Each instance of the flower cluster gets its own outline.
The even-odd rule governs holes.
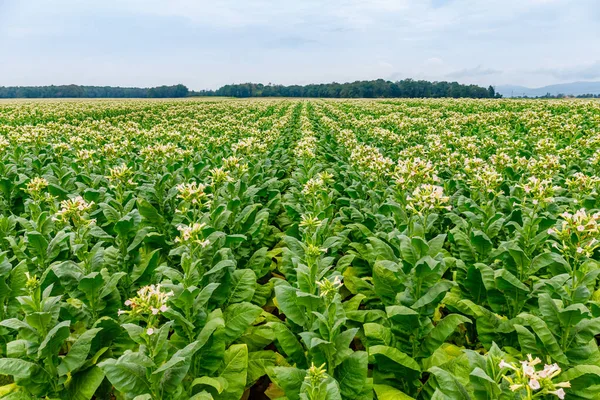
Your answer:
[[[55,218],[56,219],[68,224],[68,223],[72,222],[74,226],[79,227],[90,225],[95,223],[96,219],[90,219],[88,215],[94,204],[94,202],[87,202],[80,196],[75,197],[75,198],[62,201],[60,204],[61,209],[56,213]]]
[[[435,210],[445,209],[445,210],[449,211],[453,208],[447,204],[449,201],[449,197],[444,195],[443,187],[429,184],[423,184],[413,191],[411,196],[407,196],[407,203],[406,208],[420,215],[429,213]]]
[[[315,152],[317,140],[314,136],[310,135],[304,135],[298,142],[294,150],[294,155],[299,158],[304,159],[311,159],[315,157]]]
[[[357,145],[350,155],[350,162],[358,167],[358,169],[364,172],[369,179],[374,180],[378,180],[385,176],[389,175],[392,173],[394,166],[394,162],[389,158],[382,155],[377,148],[366,145]]]
[[[9,147],[10,143],[4,136],[0,136],[0,151],[3,152]]]
[[[496,171],[495,167],[488,165],[483,165],[473,170],[469,177],[467,181],[471,188],[486,193],[496,193],[499,187],[503,181],[502,175]]]
[[[219,168],[214,168],[210,170],[212,183],[216,185],[229,183],[234,181],[234,179],[231,175],[230,172],[223,167],[217,167]]]
[[[223,163],[223,167],[228,170],[236,172],[239,175],[241,175],[248,171],[248,164],[242,162],[242,159],[236,156],[230,156],[222,159]]]
[[[195,205],[202,204],[202,202],[207,200],[210,194],[205,193],[206,186],[200,183],[194,182],[189,183],[184,183],[177,185],[178,194],[177,197],[190,204]]]
[[[190,244],[194,244],[198,245],[203,248],[204,248],[210,244],[209,240],[203,238],[203,230],[207,225],[204,223],[193,223],[191,226],[183,225],[178,226],[177,228],[180,233],[179,237],[175,238],[176,243]]]
[[[96,163],[99,161],[96,156],[95,158],[96,151],[94,150],[83,149],[77,151],[77,155],[78,161],[84,164],[89,163]]]
[[[559,240],[552,245],[566,255],[576,259],[583,257],[591,257],[595,249],[600,248],[600,231],[598,222],[600,219],[600,212],[589,215],[583,208],[573,214],[566,211],[560,215],[561,219],[557,227],[548,229],[548,233]]]
[[[251,136],[252,137],[245,138],[232,145],[232,150],[236,155],[241,154],[250,156],[255,154],[264,152],[267,148],[266,144],[262,143],[257,137]]]
[[[536,369],[542,362],[538,357],[534,358],[528,353],[526,361],[520,361],[521,366],[501,360],[499,366],[504,373],[503,377],[510,385],[510,390],[514,392],[525,392],[525,399],[531,399],[536,398],[545,394],[554,395],[560,399],[564,399],[566,394],[564,389],[571,387],[571,383],[567,381],[556,383],[552,382],[561,372],[561,368],[556,364],[546,364],[542,370]]]
[[[552,182],[550,179],[546,179],[542,180],[534,176],[528,177],[527,183],[521,186],[525,193],[525,198],[531,199],[533,205],[543,205],[554,202],[554,192],[560,188],[552,186]]]
[[[313,230],[317,228],[321,225],[322,221],[317,217],[309,214],[303,214],[301,217],[301,221],[299,225],[300,227],[304,227],[310,230]]]
[[[587,175],[581,172],[575,172],[571,177],[567,178],[565,182],[568,188],[572,193],[577,194],[581,197],[583,195],[593,195],[597,194],[597,190],[600,185],[600,177],[593,175]]]
[[[153,322],[157,319],[158,315],[167,311],[168,307],[167,302],[175,294],[171,291],[167,292],[162,291],[161,284],[145,286],[139,289],[136,296],[125,301],[125,305],[131,308],[128,310],[119,310],[117,315],[121,315],[125,314],[133,316],[149,317],[146,333],[151,336],[154,332],[154,326]]]
[[[311,388],[318,388],[321,384],[323,382],[327,379],[326,368],[325,370],[326,365],[325,363],[318,367],[313,363],[312,363],[305,378],[305,380]]]
[[[26,280],[25,287],[29,292],[31,294],[35,292],[40,286],[40,281],[37,277],[36,275],[31,276],[29,272],[25,272]]]
[[[327,252],[327,248],[323,248],[313,244],[308,244],[305,252],[308,257],[318,257],[322,254]]]
[[[343,284],[339,276],[336,275],[333,280],[327,279],[326,278],[320,281],[317,281],[316,283],[319,289],[319,293],[320,297],[324,298],[326,301],[330,303],[338,292],[339,288],[343,286]]]
[[[397,185],[402,188],[412,189],[422,184],[432,184],[440,182],[436,169],[431,161],[417,157],[413,158],[399,159],[394,172],[393,177]]]
[[[556,155],[548,154],[537,159],[533,158],[524,161],[524,166],[527,171],[530,175],[540,177],[540,179],[549,179],[558,174],[561,170],[565,168],[565,165],[561,163],[561,158]]]
[[[135,186],[135,183],[132,178],[133,178],[134,172],[131,168],[124,164],[109,169],[109,174],[107,177],[113,188],[120,188],[131,187]]]
[[[314,178],[309,179],[304,185],[302,190],[302,194],[306,196],[313,196],[319,192],[327,189],[327,183],[332,179],[332,175],[326,172],[321,172]]]
[[[50,193],[43,193],[43,190],[47,188],[49,183],[45,178],[39,177],[35,177],[28,182],[26,188],[24,189],[31,197],[35,201],[40,201],[46,199],[50,200],[51,198]]]

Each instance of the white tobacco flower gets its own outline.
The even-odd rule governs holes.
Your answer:
[[[522,361],[522,369],[525,376],[532,377],[535,375],[535,367],[530,365],[528,362]]]
[[[541,386],[538,380],[536,379],[530,379],[529,383],[529,387],[533,390],[537,390],[540,389]]]
[[[564,381],[566,382],[561,382],[554,385],[555,387],[564,388],[569,388],[571,387],[571,383],[568,381]]]
[[[514,392],[518,390],[524,386],[521,384],[513,384],[511,385],[510,386],[510,390]]]
[[[517,370],[516,366],[515,368],[511,363],[504,362],[506,361],[503,359],[502,359],[499,364],[499,366],[501,369],[505,368],[514,369],[512,370]]]

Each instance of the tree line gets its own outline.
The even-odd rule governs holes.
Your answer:
[[[487,88],[475,85],[464,85],[457,82],[435,82],[407,79],[395,82],[379,79],[367,81],[359,81],[348,83],[336,83],[300,85],[266,85],[259,83],[247,83],[226,85],[216,90],[191,91],[182,84],[148,88],[97,86],[67,85],[0,87],[0,98],[175,98],[191,96],[220,96],[244,98],[249,97],[310,97],[333,98],[488,98],[497,98],[501,97],[491,85]]]
[[[572,95],[563,94],[561,93],[554,95],[549,92],[542,96],[536,96],[534,97],[525,95],[523,96],[518,96],[515,98],[526,99],[558,99],[573,98],[577,98],[586,99],[591,98],[593,99],[600,98],[600,94],[594,94],[590,93],[586,94],[581,94],[576,96]]]
[[[435,82],[407,79],[395,82],[379,79],[368,81],[359,81],[348,83],[336,83],[300,85],[268,85],[253,83],[234,84],[226,85],[214,91],[206,90],[189,93],[191,95],[239,97],[310,97],[333,98],[440,98],[444,97],[457,98],[497,98],[501,97],[492,86],[486,88],[475,85],[464,85],[457,82]]]
[[[186,86],[180,84],[169,86],[163,86],[148,88],[97,86],[66,85],[36,86],[0,87],[0,98],[176,98],[188,96],[189,90]]]

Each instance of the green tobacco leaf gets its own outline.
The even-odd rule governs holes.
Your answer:
[[[523,293],[527,293],[530,291],[528,287],[522,283],[519,279],[507,270],[503,269],[495,271],[495,278],[496,284],[499,290],[506,292],[513,293],[519,291]]]
[[[242,344],[238,345],[233,345],[226,350],[223,364],[219,370],[219,377],[223,378],[228,383],[227,387],[222,393],[215,396],[215,399],[233,400],[241,398],[245,388],[248,368],[248,350],[246,344]]]
[[[570,398],[569,396],[580,399],[588,399],[593,400],[597,399],[600,394],[600,367],[596,365],[577,365],[565,371],[553,380],[556,382],[563,382],[567,381],[571,383],[571,389],[565,389],[567,394],[566,399]]]
[[[380,324],[374,323],[365,323],[363,326],[364,334],[367,339],[367,343],[369,346],[382,345],[387,346],[391,346],[392,342],[393,336],[391,329]]]
[[[518,340],[521,348],[522,352],[526,354],[531,354],[535,355],[540,354],[540,350],[537,344],[535,335],[522,325],[516,324],[515,323],[514,327],[517,333]]]
[[[373,387],[376,394],[378,400],[414,400],[414,398],[391,386],[382,384],[374,384]]]
[[[429,256],[434,257],[439,253],[442,251],[444,243],[446,239],[447,234],[439,234],[428,242],[428,248],[429,246],[428,254]]]
[[[102,327],[88,330],[81,334],[72,346],[67,355],[63,358],[61,364],[56,368],[60,376],[65,375],[70,372],[74,371],[82,366],[86,360],[91,347],[92,341],[95,338],[96,334],[102,330]]]
[[[283,351],[289,358],[292,364],[296,364],[300,367],[303,368],[307,367],[306,355],[305,354],[304,349],[296,336],[290,331],[288,327],[281,323],[271,323],[275,332],[275,339]]]
[[[440,281],[430,288],[427,293],[417,300],[410,308],[416,309],[420,308],[429,304],[435,301],[436,299],[441,298],[453,287],[457,284],[450,281]]]
[[[446,397],[440,397],[443,398],[462,400],[471,400],[467,390],[463,384],[450,372],[437,367],[433,367],[428,370],[432,375],[426,384],[431,388],[434,388]]]
[[[369,348],[369,355],[375,357],[376,360],[382,363],[378,366],[387,372],[386,365],[389,365],[397,370],[401,370],[408,369],[417,372],[421,371],[419,364],[412,358],[406,354],[395,348],[387,346],[377,345]],[[384,360],[390,360],[386,363]]]
[[[213,377],[204,376],[199,378],[194,379],[191,385],[193,388],[197,386],[209,386],[215,389],[217,394],[221,394],[228,385],[227,381],[224,378],[220,377],[213,378]]]
[[[398,269],[397,265],[393,262],[385,260],[375,262],[373,269],[373,282],[376,292],[385,304],[394,304],[396,295],[404,289],[404,285],[401,280],[396,277],[396,273]]]
[[[538,317],[530,314],[520,314],[517,318],[521,320],[532,328],[536,335],[539,337],[547,351],[547,354],[559,363],[568,364],[568,360],[567,358],[561,349],[556,339],[553,335],[544,321]]]
[[[116,390],[129,397],[135,397],[135,396],[147,393],[151,393],[151,388],[146,377],[146,369],[144,366],[132,362],[118,361],[114,359],[108,359],[98,364],[98,365],[104,372],[110,383],[114,386]]]
[[[26,232],[26,236],[29,248],[37,255],[42,257],[46,256],[48,247],[48,242],[44,236],[41,233],[33,231],[34,232]]]
[[[153,205],[149,203],[146,199],[139,197],[137,200],[138,210],[141,216],[148,220],[152,225],[157,226],[161,226],[164,222],[163,218]]]
[[[160,249],[156,249],[151,252],[146,254],[145,254],[140,263],[136,264],[133,268],[133,270],[130,276],[131,282],[135,282],[147,272],[145,271],[153,271],[157,267],[160,255]]]
[[[417,250],[412,246],[411,239],[404,235],[399,236],[400,242],[400,248],[401,258],[405,261],[411,265],[415,265],[419,258]]]
[[[259,307],[250,303],[244,302],[246,303],[239,303],[230,305],[225,311],[224,316],[225,321],[224,338],[226,344],[230,344],[242,335],[258,317],[263,310]]]
[[[104,283],[99,293],[99,298],[104,298],[110,294],[115,290],[120,279],[127,275],[125,272],[121,272],[115,273],[109,275],[107,270],[103,268],[102,272],[104,279]]]
[[[287,364],[283,356],[270,350],[261,350],[263,351],[250,352],[248,355],[248,368],[247,385],[252,385],[263,376],[267,374],[267,369],[277,366],[285,366]]]
[[[439,321],[435,327],[427,336],[423,341],[422,347],[426,355],[431,354],[444,343],[444,342],[456,329],[460,324],[471,323],[470,319],[464,316],[457,314],[449,314],[440,321]]]
[[[300,400],[300,389],[306,376],[306,371],[304,370],[293,367],[275,367],[270,371],[269,375],[272,381],[283,390],[286,396],[290,400]]]
[[[0,358],[0,375],[9,375],[14,376],[20,378],[28,377],[32,372],[36,366],[36,364],[26,361],[20,359],[10,358]]]
[[[460,231],[456,231],[451,234],[450,238],[454,243],[459,251],[460,259],[466,263],[476,263],[476,251],[471,244],[470,239],[466,235],[466,234]]]
[[[544,253],[534,257],[531,263],[531,266],[528,272],[530,274],[534,274],[541,269],[545,268],[549,268],[552,272],[553,275],[558,275],[561,273],[565,273],[569,272],[571,268],[562,255],[556,253],[548,252],[549,253]]]
[[[483,258],[487,258],[486,257],[493,248],[493,244],[487,235],[483,232],[479,230],[471,231],[471,243],[479,255],[483,256]]]
[[[280,280],[275,280],[275,296],[278,307],[285,316],[297,325],[304,326],[307,322],[307,315],[298,305],[298,298],[296,293],[296,289],[291,287],[287,282]]]
[[[63,321],[52,328],[48,333],[40,345],[38,352],[38,358],[43,358],[57,354],[61,346],[65,340],[69,337],[70,333],[70,321]]]
[[[342,396],[346,398],[356,398],[359,396],[367,382],[368,364],[368,356],[366,352],[362,351],[358,351],[353,353],[348,357],[339,365],[336,367],[334,376],[338,382]]]
[[[478,367],[477,367],[469,374],[470,381],[474,388],[474,393],[477,399],[488,400],[492,400],[497,399],[501,392],[500,386],[490,377],[489,377],[485,371]]]
[[[250,301],[254,295],[257,284],[257,278],[255,272],[250,269],[239,269],[234,271],[232,276],[231,291],[226,303],[227,304]]]
[[[104,379],[105,375],[103,370],[95,366],[94,366],[86,370],[76,373],[72,378],[67,388],[69,400],[91,400],[98,388]]]
[[[262,277],[268,272],[271,263],[271,259],[267,255],[268,251],[268,247],[262,247],[253,254],[247,264],[246,267],[254,271],[257,277]]]

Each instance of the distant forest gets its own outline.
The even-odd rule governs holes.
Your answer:
[[[395,82],[380,79],[369,81],[358,81],[350,83],[337,83],[283,86],[279,85],[248,83],[226,85],[216,90],[191,91],[182,84],[149,88],[84,86],[77,85],[5,87],[0,87],[0,98],[176,98],[194,96],[221,96],[242,98],[253,97],[311,97],[334,98],[486,98],[497,98],[501,97],[492,86],[486,88],[475,85],[465,85],[454,82],[435,82],[407,79]]]
[[[101,86],[82,86],[78,85],[46,86],[8,87],[0,87],[0,98],[178,98],[188,96],[189,90],[186,86],[179,84],[171,86],[162,86],[150,88],[138,88]]]
[[[207,91],[191,92],[190,95],[240,97],[311,97],[334,98],[441,98],[445,97],[454,98],[498,98],[502,96],[496,93],[492,86],[486,88],[475,85],[463,85],[456,82],[435,82],[407,79],[395,82],[380,79],[368,81],[358,81],[350,83],[337,83],[283,86],[285,85],[269,85],[250,83],[226,85],[214,91]]]
[[[588,98],[595,99],[600,99],[600,94],[591,94],[593,93],[577,95],[577,96],[563,94],[561,93],[554,95],[547,93],[546,95],[540,96],[530,97],[532,96],[517,96],[514,98],[527,99],[560,99],[571,98],[590,99]]]

